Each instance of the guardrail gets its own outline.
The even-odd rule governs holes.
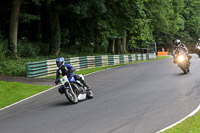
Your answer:
[[[65,64],[70,64],[76,68],[76,72],[77,71],[88,68],[93,68],[103,66],[113,65],[124,64],[137,61],[147,60],[156,58],[156,54],[154,53],[149,53],[147,54],[134,54],[116,55],[110,55],[92,56],[86,56],[70,58],[65,58]],[[57,67],[56,64],[56,59],[52,59],[52,60],[41,61],[37,62],[30,62],[26,64],[26,76],[29,77],[33,78],[34,77],[43,77],[52,76],[56,74]]]

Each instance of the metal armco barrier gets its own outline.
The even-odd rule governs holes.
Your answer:
[[[154,53],[149,53],[147,54],[133,54],[115,55],[110,55],[92,56],[86,56],[70,58],[65,58],[65,64],[70,64],[77,69],[75,70],[77,71],[82,70],[82,69],[99,67],[104,66],[113,65],[124,64],[132,62],[145,60],[154,59],[156,58],[156,54]],[[56,74],[57,67],[56,64],[56,59],[52,59],[52,60],[41,61],[37,62],[30,62],[26,64],[26,73],[27,77],[32,77],[30,78],[37,77],[43,77],[52,76]]]

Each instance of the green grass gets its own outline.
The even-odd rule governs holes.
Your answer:
[[[38,85],[34,85],[21,83],[13,82],[0,81],[0,108],[2,108],[16,102],[26,98],[30,96],[45,90],[49,88],[50,88],[50,86]]]
[[[159,60],[168,58],[171,56],[158,56],[156,59],[148,60],[134,62],[125,64],[113,65],[109,66],[99,67],[88,69],[81,70],[79,71],[75,71],[75,74],[78,74],[76,75],[80,74],[84,75],[98,71],[106,69],[115,67],[129,64],[132,64],[146,62],[155,60]],[[44,78],[52,79],[56,79],[56,76],[48,76],[50,77],[46,77]]]
[[[200,133],[200,112],[198,112],[198,113],[188,118],[181,123],[161,133]]]

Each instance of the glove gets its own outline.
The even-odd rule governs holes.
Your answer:
[[[55,80],[55,84],[57,85],[58,84],[60,80]]]
[[[73,72],[77,70],[75,69],[74,67]]]

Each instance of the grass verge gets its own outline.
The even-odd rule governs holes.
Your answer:
[[[175,126],[161,133],[200,133],[200,112],[199,112],[194,115],[190,117],[189,117],[185,120],[179,124],[178,124]]]
[[[106,69],[115,67],[124,65],[131,64],[139,63],[151,61],[165,59],[171,57],[169,56],[157,56],[157,58],[155,59],[140,61],[138,61],[130,63],[125,64],[113,65],[109,66],[99,67],[89,69],[79,70],[81,71],[76,71],[75,74],[78,74],[76,75],[80,74],[84,75],[98,71]],[[46,77],[44,78],[52,79],[56,79],[56,76],[48,76],[50,77]]]
[[[2,108],[9,105],[26,98],[40,92],[45,90],[49,88],[50,88],[50,86],[38,85],[34,85],[21,83],[13,82],[0,81],[0,108]]]

